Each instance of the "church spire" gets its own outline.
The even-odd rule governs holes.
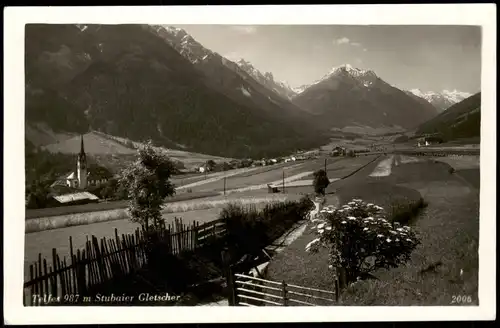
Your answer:
[[[83,135],[81,135],[81,144],[80,155],[84,155],[85,154],[84,147]]]

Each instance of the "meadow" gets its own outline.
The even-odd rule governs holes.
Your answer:
[[[389,176],[377,177],[369,177],[374,167],[370,165],[351,178],[334,183],[337,196],[341,204],[355,197],[380,205],[390,211],[393,205],[405,201],[417,204],[419,199],[423,199],[419,212],[407,222],[419,235],[421,243],[414,252],[409,264],[390,270],[379,270],[374,273],[375,279],[359,281],[348,287],[342,295],[340,305],[396,305],[400,306],[417,305],[452,305],[452,295],[468,295],[471,301],[464,305],[478,305],[478,275],[479,190],[474,187],[473,177],[470,183],[464,183],[458,174],[461,170],[451,173],[449,165],[428,158],[410,162],[407,157],[404,162],[397,159]],[[268,269],[268,278],[311,287],[333,290],[334,281],[328,266],[328,250],[323,250],[316,254],[305,253],[305,245],[315,238],[313,230],[307,228],[304,234],[270,262]],[[462,164],[462,170],[478,170],[470,167],[474,164],[464,160]]]

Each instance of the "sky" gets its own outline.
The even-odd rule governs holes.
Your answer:
[[[401,89],[407,90],[417,88],[423,91],[456,90],[473,93],[480,91],[481,73],[481,28],[476,26],[433,26],[429,25],[413,26],[391,25],[393,26],[328,25],[175,25],[185,30],[204,46],[233,61],[242,58],[250,62],[262,72],[271,72],[277,80],[285,81],[293,87],[311,83],[321,78],[333,67],[348,64],[361,69],[370,69],[387,82]]]

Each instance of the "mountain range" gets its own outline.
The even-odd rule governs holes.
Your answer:
[[[426,91],[422,91],[419,89],[412,89],[407,92],[424,99],[433,105],[438,111],[440,113],[442,112],[451,106],[473,95],[467,92],[463,92],[455,90],[451,91],[447,90],[444,90],[440,92]]]
[[[249,77],[245,78],[220,63],[226,61],[215,53],[204,54],[208,64],[192,64],[196,61],[195,52],[189,60],[190,54],[182,53],[149,25],[26,25],[26,124],[43,122],[53,129],[59,131],[85,132],[91,129],[139,141],[150,138],[160,145],[175,148],[181,145],[187,150],[231,157],[249,157],[272,156],[286,152],[318,146],[329,140],[320,131],[306,128],[310,116],[289,101],[270,91]]]
[[[431,134],[437,134],[445,140],[443,141],[448,141],[465,138],[475,138],[480,137],[481,103],[481,93],[477,93],[453,105],[435,117],[421,125],[417,130],[416,135]]]
[[[239,158],[277,156],[301,149],[313,148],[328,142],[330,129],[349,126],[414,128],[437,115],[438,111],[425,94],[400,90],[382,79],[373,71],[360,69],[347,65],[333,68],[321,79],[309,85],[293,88],[286,83],[278,80],[269,72],[262,73],[249,62],[243,59],[234,62],[203,46],[184,30],[164,25],[60,25],[28,24],[26,28],[26,76],[26,127],[47,126],[57,132],[83,133],[93,130],[138,141],[150,139],[161,146],[227,157]],[[463,95],[455,92],[455,100]]]

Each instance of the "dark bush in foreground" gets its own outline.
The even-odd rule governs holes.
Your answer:
[[[254,254],[278,238],[296,223],[304,219],[313,206],[313,202],[309,198],[305,197],[297,202],[288,202],[268,204],[260,212],[254,207],[249,207],[245,208],[234,204],[230,204],[221,211],[220,218],[225,221],[227,233],[226,242],[230,247],[233,252],[239,255],[244,254]]]

